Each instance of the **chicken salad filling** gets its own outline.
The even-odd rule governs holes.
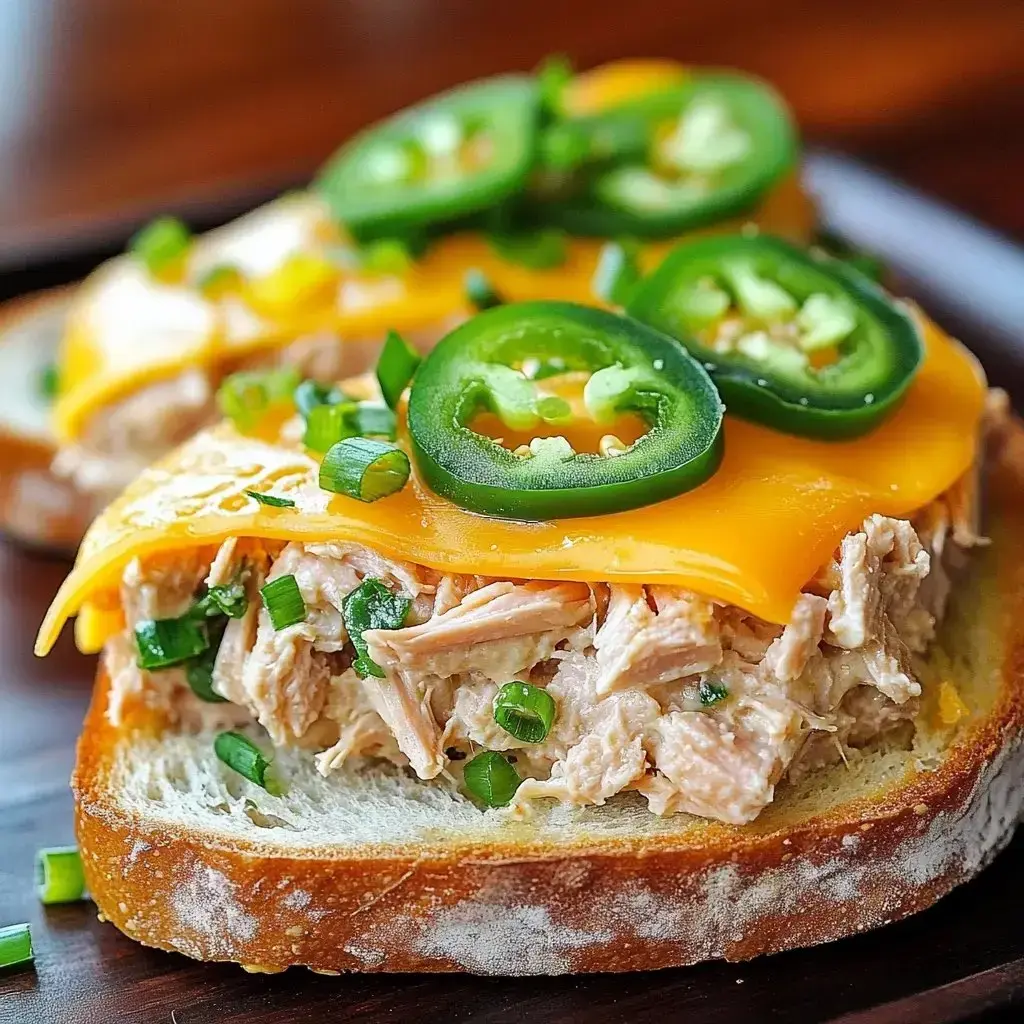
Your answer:
[[[542,797],[576,805],[600,805],[623,790],[638,790],[657,815],[687,812],[734,824],[752,821],[771,800],[780,781],[845,756],[847,751],[912,728],[921,692],[912,657],[927,650],[943,614],[955,566],[980,539],[976,531],[976,489],[972,473],[909,521],[872,514],[848,536],[800,596],[787,625],[779,625],[673,586],[534,581],[445,574],[350,543],[270,543],[232,537],[215,550],[135,559],[122,574],[121,597],[127,628],[107,644],[105,656],[111,687],[108,716],[120,725],[140,706],[185,729],[227,729],[258,722],[273,745],[305,748],[325,777],[352,758],[382,758],[407,767],[420,778],[467,782],[462,773],[482,751],[499,753],[515,767],[508,802],[520,814]],[[188,662],[156,670],[140,668],[140,626],[196,614],[210,615],[211,651]],[[554,703],[550,728],[523,738],[498,722],[505,687],[512,681]],[[300,619],[279,629],[261,598],[261,588],[290,576],[301,599]],[[352,611],[369,587],[401,606],[400,620]],[[233,586],[242,598],[226,613],[209,598]]]

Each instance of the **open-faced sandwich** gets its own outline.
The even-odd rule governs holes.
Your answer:
[[[1019,492],[1024,440],[971,355],[925,317],[834,259],[749,232],[687,243],[629,293],[625,315],[558,301],[508,304],[481,313],[449,333],[424,360],[393,338],[372,376],[327,389],[314,383],[198,435],[138,478],[94,524],[40,632],[41,654],[75,612],[81,649],[104,653],[73,780],[86,881],[103,915],[146,944],[265,969],[466,970],[506,974],[652,968],[717,957],[741,958],[848,935],[921,909],[981,868],[1007,842],[1024,799],[1020,667],[1024,520]]]
[[[422,351],[478,307],[501,300],[560,299],[599,305],[613,304],[621,275],[651,267],[680,236],[707,229],[733,230],[747,221],[798,242],[809,242],[814,219],[796,178],[799,156],[795,129],[785,105],[769,86],[737,73],[690,69],[663,61],[627,61],[573,76],[556,61],[536,75],[508,75],[470,83],[398,113],[355,137],[334,156],[308,191],[283,197],[218,230],[194,238],[180,221],[163,217],[138,233],[126,254],[103,265],[62,304],[37,307],[34,320],[17,319],[25,345],[0,344],[0,355],[15,369],[3,376],[22,405],[51,360],[52,418],[37,399],[35,420],[9,422],[0,487],[0,520],[20,536],[74,546],[88,521],[146,465],[219,417],[215,396],[220,381],[233,372],[291,366],[299,378],[332,382],[371,367],[388,329],[395,328]]]

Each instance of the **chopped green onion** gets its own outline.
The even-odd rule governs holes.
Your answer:
[[[272,795],[280,796],[283,791],[281,786],[271,770],[271,763],[254,743],[246,737],[236,732],[229,731],[218,734],[214,742],[214,748],[216,755],[223,763]]]
[[[303,417],[307,417],[314,407],[322,405],[335,405],[348,401],[347,396],[336,386],[323,384],[311,379],[305,379],[294,390],[293,398],[297,409]]]
[[[376,436],[394,440],[397,434],[397,419],[395,414],[389,406],[368,402],[360,402],[348,414],[347,421],[357,435],[363,437]]]
[[[225,698],[213,689],[213,673],[218,649],[212,645],[209,649],[188,662],[186,666],[186,678],[190,688],[199,699],[207,703],[214,703],[225,702]]]
[[[544,59],[537,71],[537,76],[540,95],[543,106],[552,113],[560,113],[562,95],[573,76],[572,64],[567,56],[563,54],[553,54]]]
[[[170,267],[186,253],[191,243],[191,233],[185,224],[175,217],[165,216],[153,220],[133,236],[129,243],[129,249],[146,267],[150,273],[156,275]]]
[[[501,728],[520,741],[527,743],[539,743],[546,738],[554,721],[556,709],[554,700],[546,690],[522,681],[513,681],[503,685],[495,696],[493,703],[494,720]]]
[[[367,578],[345,597],[342,604],[343,620],[351,641],[356,650],[357,657],[352,666],[361,678],[369,676],[384,678],[385,672],[368,656],[366,643],[363,637],[364,631],[372,629],[399,629],[404,623],[412,602],[409,598],[393,594],[379,579]]]
[[[219,264],[210,268],[200,276],[196,283],[198,290],[208,298],[218,298],[242,283],[242,275],[238,268],[230,264]]]
[[[482,801],[489,807],[502,807],[510,803],[522,780],[516,770],[503,754],[493,751],[486,751],[479,754],[466,763],[463,770],[464,783],[468,791]]]
[[[6,968],[30,963],[35,959],[31,941],[30,926],[26,923],[0,927],[0,968]]]
[[[46,905],[79,901],[85,897],[85,883],[81,858],[76,846],[41,849],[36,854],[36,878],[38,897]]]
[[[600,298],[613,305],[624,306],[642,278],[637,259],[636,250],[634,246],[620,242],[608,242],[602,247],[592,283],[594,293]]]
[[[245,585],[246,571],[241,569],[231,583],[212,586],[192,609],[192,613],[207,617],[223,614],[231,618],[240,619],[245,615],[248,605]]]
[[[299,384],[297,371],[290,369],[266,372],[240,372],[231,375],[224,380],[218,390],[217,399],[220,410],[233,421],[237,429],[244,432],[255,427],[272,406],[290,401]]]
[[[134,632],[138,655],[138,667],[144,670],[159,670],[177,665],[204,652],[210,645],[209,633],[205,621],[186,615],[176,619],[144,620],[137,623]]]
[[[262,505],[279,508],[292,508],[296,507],[296,503],[292,499],[283,498],[249,489],[245,489],[244,493],[253,498]]]
[[[56,398],[59,391],[60,380],[58,368],[55,363],[50,363],[41,369],[38,379],[38,386],[39,394],[46,400],[51,401]]]
[[[564,233],[556,229],[543,229],[531,232],[511,233],[495,233],[488,236],[488,241],[496,253],[507,262],[537,270],[548,269],[564,264],[567,257],[566,239]]]
[[[394,238],[383,238],[368,243],[361,248],[359,255],[359,262],[361,269],[372,274],[399,276],[406,274],[412,266],[413,257],[409,247],[402,240]]]
[[[376,376],[385,402],[392,409],[396,408],[405,389],[409,384],[421,361],[421,357],[397,331],[389,330],[376,367]]]
[[[353,436],[356,432],[348,417],[355,407],[354,402],[341,404],[329,405],[317,405],[311,408],[305,419],[306,426],[302,444],[316,452],[324,453],[341,440]]]
[[[723,700],[728,696],[728,689],[724,684],[711,682],[707,680],[701,679],[698,690],[699,699],[701,704],[708,707],[713,706]]]
[[[275,630],[281,630],[303,621],[306,616],[306,608],[294,574],[287,574],[267,583],[260,589],[261,597]]]
[[[472,306],[479,311],[501,305],[503,301],[486,275],[480,270],[475,267],[466,272],[464,282],[466,298]]]
[[[337,442],[325,455],[319,470],[319,484],[322,489],[367,502],[372,502],[397,492],[406,484],[410,474],[410,462],[407,454],[394,444],[358,437],[353,437]]]

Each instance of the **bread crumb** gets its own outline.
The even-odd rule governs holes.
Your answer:
[[[919,816],[923,816],[928,813],[929,809],[927,805],[923,803],[917,803],[913,809],[915,814]]]
[[[297,937],[300,936],[304,933],[304,928],[300,925],[293,925],[285,930],[285,935]]]

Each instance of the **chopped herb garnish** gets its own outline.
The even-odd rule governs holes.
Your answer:
[[[186,615],[176,619],[142,620],[135,625],[134,632],[138,655],[138,666],[145,670],[153,671],[175,666],[201,654],[210,646],[209,634],[206,622],[201,618]]]
[[[367,502],[372,502],[400,491],[409,478],[411,468],[408,456],[402,449],[390,443],[359,437],[350,437],[335,444],[325,455],[319,470],[319,484],[322,489]]]
[[[369,656],[363,635],[365,631],[375,629],[399,629],[404,623],[412,601],[408,597],[394,594],[379,579],[367,578],[344,598],[342,606],[344,624],[357,654],[352,666],[360,677],[372,676],[382,678],[386,674]]]
[[[271,763],[254,743],[246,737],[236,732],[222,732],[216,738],[214,744],[215,755],[229,767],[273,795],[280,796],[283,791],[279,781],[275,778],[271,769]]]
[[[505,755],[494,751],[484,751],[466,763],[463,772],[465,788],[489,807],[502,807],[510,803],[522,780],[518,773]]]
[[[55,364],[51,363],[43,367],[39,374],[38,381],[38,389],[41,396],[46,400],[51,401],[56,398],[59,392],[60,381],[58,368]]]
[[[278,508],[293,508],[297,506],[293,500],[248,489],[243,492],[253,498],[262,505]]]
[[[260,591],[263,603],[268,613],[275,631],[279,631],[303,621],[306,616],[306,608],[294,574],[287,574],[279,577],[265,584]]]
[[[698,692],[700,703],[704,706],[710,707],[724,700],[728,695],[728,689],[724,684],[712,682],[708,680],[702,679],[699,685]]]
[[[555,718],[556,706],[552,697],[543,689],[521,681],[513,681],[503,685],[494,698],[493,711],[495,722],[503,729],[518,740],[528,743],[541,743],[548,734]]]
[[[164,216],[152,221],[141,229],[129,242],[129,251],[144,264],[151,274],[157,275],[168,269],[184,256],[191,244],[192,236],[187,226],[176,217]]]

